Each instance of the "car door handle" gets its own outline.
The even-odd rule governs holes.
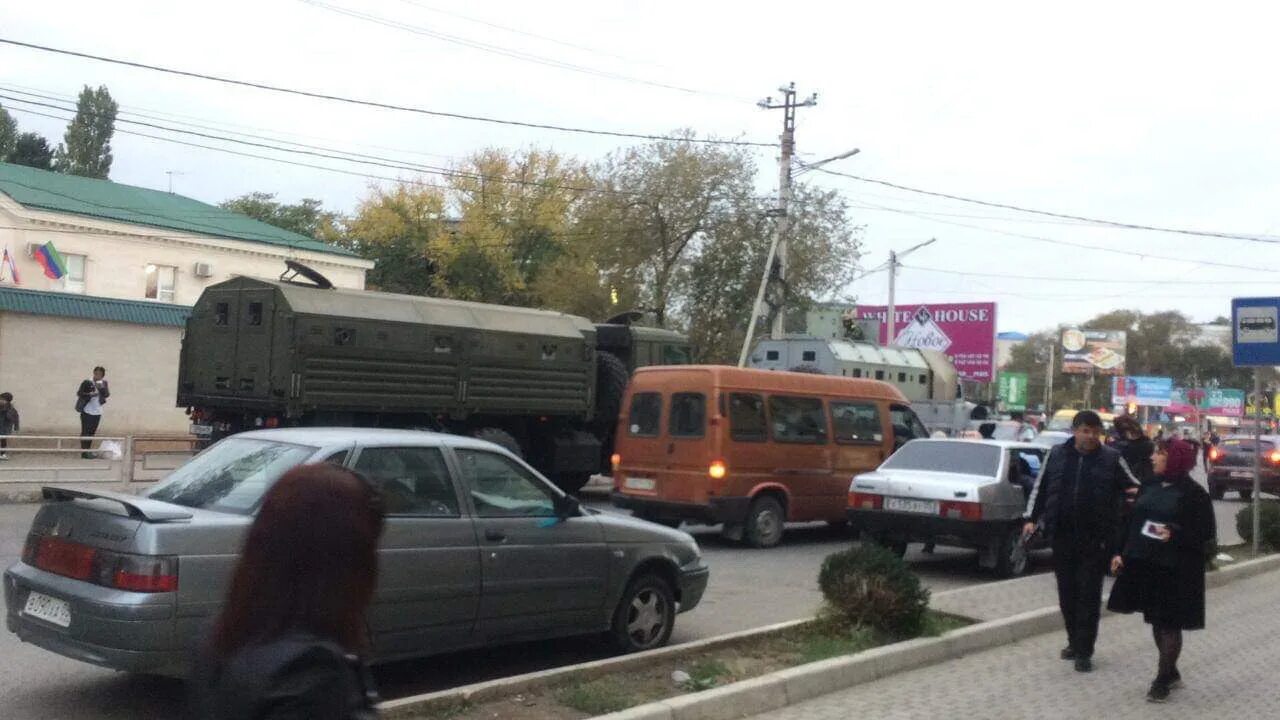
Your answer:
[[[485,540],[493,542],[502,542],[506,541],[507,537],[506,533],[500,530],[490,529],[485,531]]]

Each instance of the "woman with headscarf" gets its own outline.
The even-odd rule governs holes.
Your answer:
[[[1197,461],[1197,451],[1192,444],[1175,439],[1158,449],[1152,459],[1156,480],[1144,486],[1121,533],[1119,548],[1111,563],[1112,572],[1118,576],[1108,603],[1108,609],[1121,613],[1141,612],[1152,629],[1159,656],[1157,675],[1149,690],[1147,700],[1163,703],[1182,680],[1177,664],[1181,652],[1183,631],[1201,629],[1205,626],[1205,572],[1208,549],[1216,537],[1214,509],[1207,492],[1189,476]]]
[[[1155,478],[1152,468],[1152,457],[1156,446],[1145,434],[1137,420],[1131,415],[1126,414],[1116,418],[1114,422],[1114,434],[1111,446],[1120,451],[1133,476],[1143,485],[1153,482]]]

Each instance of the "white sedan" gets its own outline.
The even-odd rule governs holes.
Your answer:
[[[1006,578],[1026,572],[1028,549],[1021,536],[1026,499],[1048,449],[1034,443],[957,439],[911,440],[874,471],[857,476],[851,483],[847,513],[852,526],[902,555],[910,542],[977,548],[979,564]]]

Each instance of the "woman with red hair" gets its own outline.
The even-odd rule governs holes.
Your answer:
[[[1112,561],[1112,572],[1118,575],[1107,608],[1120,613],[1142,612],[1146,622],[1152,626],[1154,639],[1159,653],[1158,672],[1146,698],[1152,702],[1164,702],[1182,679],[1177,664],[1181,652],[1183,631],[1201,629],[1205,626],[1205,573],[1207,554],[1216,538],[1216,526],[1212,502],[1207,492],[1189,476],[1197,461],[1197,450],[1192,444],[1176,439],[1158,447],[1151,461],[1157,481],[1144,486],[1121,533],[1120,549]]]
[[[378,492],[357,473],[331,464],[301,466],[288,472],[268,491],[251,526],[225,604],[193,682],[198,717],[214,720],[364,720],[376,717],[376,695],[364,660],[369,648],[365,619],[377,576],[377,547],[383,524],[383,506]]]

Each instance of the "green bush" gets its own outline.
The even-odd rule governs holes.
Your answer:
[[[828,556],[823,563],[819,578],[819,585],[827,602],[836,615],[854,627],[869,627],[900,637],[918,637],[924,629],[930,592],[920,584],[920,580],[897,555],[885,548],[868,543]]]
[[[1260,516],[1260,527],[1261,531],[1260,546],[1272,549],[1280,549],[1280,502],[1272,501],[1261,501]],[[1253,505],[1247,505],[1239,511],[1236,517],[1236,523],[1237,531],[1246,543],[1252,543],[1253,537]]]

